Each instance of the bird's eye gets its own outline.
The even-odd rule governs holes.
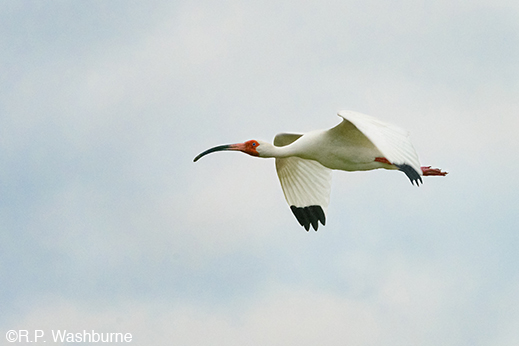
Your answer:
[[[253,141],[252,146],[256,146],[257,144],[258,143],[254,142]]]

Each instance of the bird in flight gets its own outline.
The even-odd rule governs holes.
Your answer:
[[[337,114],[343,119],[339,125],[327,130],[317,130],[302,134],[281,133],[275,136],[273,144],[258,140],[252,140],[242,143],[216,146],[205,151],[194,158],[194,163],[209,153],[220,151],[240,151],[250,155],[265,158],[275,158],[277,172],[285,198],[299,223],[308,231],[311,225],[316,232],[320,221],[324,227],[326,220],[326,212],[329,202],[332,170],[355,171],[363,171],[377,169],[399,170],[406,174],[413,185],[423,183],[422,176],[444,176],[449,173],[430,166],[420,166],[418,156],[410,141],[408,132],[398,127],[381,121],[373,117],[352,111],[342,111]]]

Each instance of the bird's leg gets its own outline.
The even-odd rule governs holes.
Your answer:
[[[382,163],[384,163],[392,165],[392,163],[384,157],[376,157],[374,161]]]
[[[444,176],[448,174],[448,172],[442,172],[441,169],[435,168],[431,168],[431,166],[422,166],[421,168],[423,176]]]

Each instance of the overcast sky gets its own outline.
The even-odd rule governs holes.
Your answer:
[[[519,5],[516,0],[468,1],[226,1],[11,1],[0,4],[0,338],[10,329],[132,332],[134,345],[275,345],[516,346],[519,342],[519,179]],[[404,174],[394,171],[334,172],[327,226],[308,232],[301,228],[286,204],[271,159],[259,159],[237,153],[213,154],[194,164],[192,158],[211,146],[255,139],[271,141],[277,132],[302,132],[335,126],[342,108],[369,114],[409,130],[422,163],[450,171],[447,177],[425,177],[423,186],[414,188]]]

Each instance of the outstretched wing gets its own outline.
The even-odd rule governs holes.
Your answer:
[[[292,211],[300,224],[308,231],[311,225],[317,231],[319,220],[323,226],[326,220],[325,214],[328,206],[331,186],[331,170],[325,167],[316,161],[303,159],[296,157],[289,157],[285,158],[276,158],[276,170],[286,199]],[[302,135],[290,134],[278,134],[274,140],[274,145],[279,146],[285,146],[297,140]]]
[[[420,175],[422,175],[418,156],[411,142],[407,131],[394,125],[383,122],[373,117],[363,114],[351,111],[342,111],[337,114],[346,121],[350,122],[370,140],[384,156],[387,159],[401,170],[414,182],[422,181]]]

